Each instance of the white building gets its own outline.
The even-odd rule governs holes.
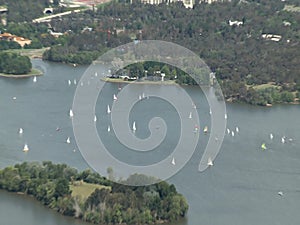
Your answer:
[[[141,0],[142,3],[147,4],[155,4],[168,3],[179,2],[183,2],[184,6],[187,8],[193,8],[194,4],[195,4],[195,0]]]

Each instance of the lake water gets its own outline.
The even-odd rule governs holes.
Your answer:
[[[209,135],[200,134],[198,147],[191,159],[180,172],[168,180],[187,198],[190,207],[187,219],[175,225],[205,225],[209,224],[222,225],[242,224],[247,225],[259,224],[268,225],[295,225],[300,221],[299,209],[300,205],[300,107],[296,105],[281,105],[270,108],[249,106],[242,104],[227,104],[228,121],[226,126],[233,131],[237,125],[240,131],[233,136],[226,134],[221,150],[212,167],[202,173],[198,172],[198,165],[208,140]],[[77,149],[73,134],[72,124],[68,114],[69,110],[72,106],[73,98],[76,87],[73,83],[73,79],[79,80],[87,67],[72,67],[67,65],[50,63],[39,60],[33,60],[34,66],[44,71],[44,76],[39,77],[36,83],[32,83],[32,78],[24,79],[14,79],[0,78],[1,95],[0,100],[0,168],[26,161],[37,161],[50,160],[56,163],[66,163],[81,170],[89,167]],[[170,154],[180,135],[178,117],[173,107],[160,99],[151,99],[136,106],[133,111],[134,117],[141,131],[136,134],[146,138],[150,131],[143,129],[150,117],[157,116],[164,118],[168,126],[167,143],[164,143],[163,149],[158,149],[156,154],[150,154],[144,162],[142,156],[129,154],[116,150],[122,149],[122,145],[111,135],[106,134],[108,119],[104,113],[113,93],[117,92],[119,84],[107,84],[97,104],[96,111],[98,117],[97,128],[105,145],[112,149],[112,154],[130,163],[143,163],[156,162]],[[31,198],[0,191],[0,224],[7,225],[21,224],[36,225],[45,224],[78,225],[84,222],[64,217],[42,206]],[[207,103],[203,94],[198,88],[187,87],[186,90],[193,99],[198,109],[201,126],[210,125],[210,117]],[[178,91],[179,87],[173,86],[158,86],[161,92]],[[137,96],[149,87],[145,85],[138,85],[135,89]],[[22,151],[25,142],[29,145],[30,150],[26,155]],[[267,146],[268,150],[262,151],[260,147],[264,141]],[[21,126],[24,130],[23,136],[18,135],[18,130]],[[66,144],[67,136],[71,136],[71,144]],[[286,136],[286,144],[281,143],[282,136]],[[274,136],[273,141],[268,137],[271,132]],[[72,80],[72,85],[68,86],[68,80]],[[283,192],[283,196],[278,195],[279,190]],[[56,131],[56,127],[60,127],[60,131]]]

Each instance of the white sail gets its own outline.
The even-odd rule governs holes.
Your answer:
[[[239,133],[239,127],[236,127],[236,133]]]
[[[140,96],[139,94],[139,100],[143,99],[142,98],[141,94]]]
[[[230,134],[230,129],[227,128],[227,134]]]
[[[117,99],[117,97],[114,93],[113,98],[113,100],[116,101]]]
[[[213,162],[211,158],[209,156],[207,164],[209,166],[213,166]]]
[[[235,135],[234,131],[231,131],[231,136],[234,137]]]
[[[227,115],[226,112],[224,118],[227,119]]]
[[[70,87],[71,83],[71,80],[68,80],[68,84]]]
[[[281,141],[284,145],[285,141],[285,137],[282,137],[281,140]]]
[[[95,73],[95,77],[99,76],[98,75],[96,71]]]
[[[208,128],[209,127],[205,126],[203,132],[206,133],[208,132]]]
[[[19,128],[19,134],[23,134],[23,129],[21,128]]]
[[[77,80],[75,78],[73,82],[74,84],[75,86],[77,84]]]
[[[107,113],[110,114],[111,112],[109,105],[107,107]]]
[[[136,124],[134,120],[132,127],[133,132],[137,131],[136,130]]]
[[[171,163],[173,164],[171,165],[176,165],[175,158],[173,157]]]
[[[33,81],[34,83],[37,82],[37,78],[38,77],[34,76]]]
[[[209,112],[210,116],[212,114],[212,110],[210,108]]]
[[[97,120],[97,116],[95,114],[94,118],[94,122],[98,121]]]
[[[110,126],[108,126],[107,130],[109,133],[111,129]]]
[[[189,117],[189,119],[192,119],[192,112],[190,112]]]
[[[70,144],[71,142],[70,141],[70,137],[68,137],[66,141],[66,143]]]
[[[270,134],[270,138],[272,141],[274,137],[272,133]]]
[[[73,111],[71,110],[73,109],[70,109],[69,114],[70,117],[73,117],[74,115]]]
[[[23,150],[23,152],[28,152],[29,150],[29,148],[27,144],[25,144]]]

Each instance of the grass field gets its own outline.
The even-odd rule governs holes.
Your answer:
[[[268,84],[254,85],[253,86],[251,85],[246,86],[249,88],[251,87],[256,90],[260,90],[272,87],[275,88],[280,88],[279,86],[275,85],[272,83],[266,83]]]
[[[92,193],[98,188],[99,189],[105,188],[110,189],[110,187],[105,186],[96,184],[92,184],[84,182],[80,182],[82,183],[78,183],[75,185],[72,184],[71,183],[70,188],[72,191],[72,197],[79,196],[83,199],[87,199],[90,195]]]
[[[42,58],[43,53],[48,49],[50,48],[43,48],[41,49],[13,49],[7,50],[5,51],[12,52],[19,53],[19,54],[27,56],[31,58]]]
[[[300,7],[292,5],[285,5],[284,9],[283,10],[294,12],[300,12]]]

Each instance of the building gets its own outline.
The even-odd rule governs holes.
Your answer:
[[[141,0],[142,3],[147,4],[154,4],[169,3],[178,2],[182,2],[186,8],[193,8],[193,7],[195,4],[195,0]],[[219,2],[228,1],[232,1],[230,0],[200,0],[200,3],[206,3],[210,4],[214,2]],[[131,1],[132,3],[132,0]]]
[[[167,3],[182,2],[186,8],[193,8],[194,4],[195,4],[195,0],[141,0],[142,3],[147,4],[156,4]]]
[[[24,47],[26,43],[27,45],[31,44],[31,40],[25,38],[10,34],[11,33],[2,33],[4,34],[0,34],[0,40],[5,41],[12,41],[16,42],[22,47]]]

